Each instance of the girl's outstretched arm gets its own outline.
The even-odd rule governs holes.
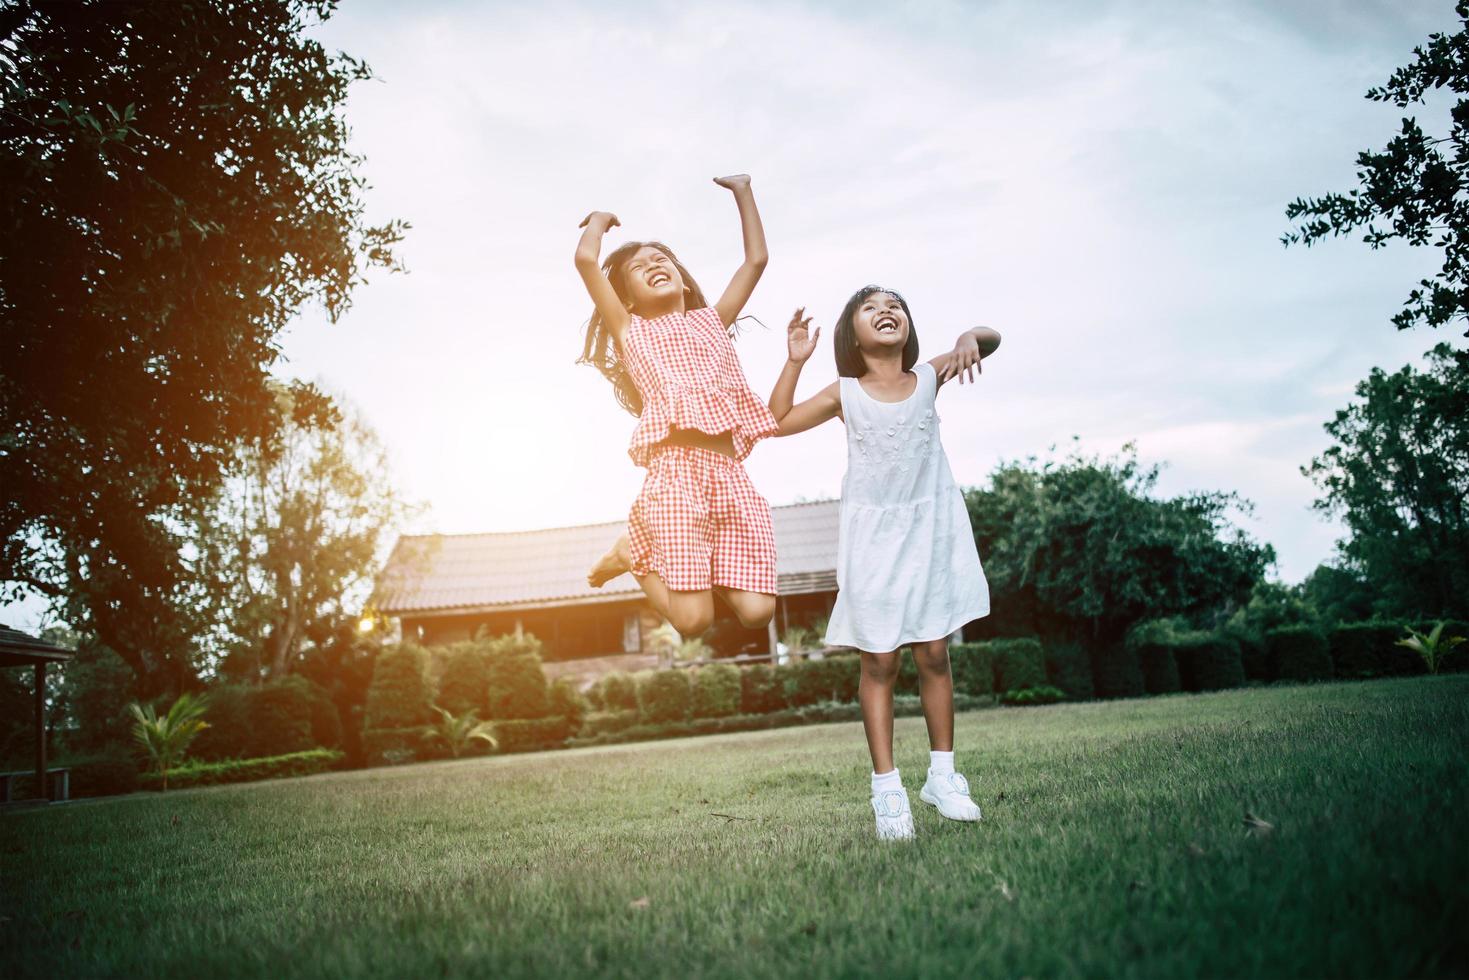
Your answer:
[[[611,284],[601,271],[599,263],[602,238],[611,227],[618,227],[620,223],[616,216],[609,212],[592,212],[579,225],[584,231],[576,249],[575,262],[577,270],[606,327],[620,345],[630,319],[630,313],[619,299]]]
[[[769,407],[779,426],[779,435],[784,436],[807,430],[840,415],[840,383],[833,383],[810,399],[793,407],[794,393],[801,370],[815,349],[820,333],[819,326],[813,334],[809,332],[810,317],[804,317],[804,308],[798,308],[788,327],[788,360],[771,394]]]
[[[716,183],[731,190],[735,197],[741,220],[745,258],[715,306],[725,326],[731,325],[740,314],[758,282],[768,261],[768,253],[762,224],[754,199],[748,175],[741,174],[713,179]]]
[[[934,358],[929,363],[935,371],[937,382],[940,386],[949,379],[959,377],[961,385],[966,379],[972,383],[977,380],[977,376],[982,370],[982,359],[991,356],[1001,343],[1001,336],[989,327],[976,327],[960,335],[952,351]]]

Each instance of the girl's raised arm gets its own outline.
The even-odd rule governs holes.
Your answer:
[[[575,257],[576,268],[603,322],[619,345],[630,321],[630,313],[621,302],[611,284],[601,271],[599,263],[602,238],[610,228],[620,226],[620,221],[611,212],[592,212],[578,226],[585,229],[577,246]]]
[[[932,359],[929,363],[935,371],[938,386],[951,378],[959,377],[961,385],[966,379],[972,383],[977,380],[977,376],[982,370],[982,359],[991,356],[1001,343],[1000,334],[989,327],[976,327],[960,335],[953,350]]]
[[[804,316],[804,308],[798,308],[788,327],[788,360],[771,394],[769,407],[779,426],[778,434],[784,436],[807,430],[838,416],[841,408],[839,383],[833,383],[811,398],[793,407],[795,389],[802,368],[815,349],[820,333],[819,326],[813,335],[809,330],[810,318]]]
[[[748,175],[740,174],[713,179],[716,183],[733,191],[741,220],[745,258],[714,308],[727,328],[740,314],[758,282],[768,261],[768,253],[762,224],[755,203]]]

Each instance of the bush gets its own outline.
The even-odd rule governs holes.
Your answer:
[[[200,733],[190,747],[190,756],[206,761],[243,758],[252,755],[251,746],[253,739],[250,702],[254,688],[241,684],[220,684],[208,690],[205,696],[206,709],[204,717],[209,726]]]
[[[795,660],[776,668],[776,674],[781,680],[785,700],[791,707],[803,707],[827,701],[842,703],[855,701],[860,681],[860,659],[849,654],[818,659]]]
[[[692,680],[692,714],[697,717],[723,717],[737,714],[740,709],[742,691],[740,669],[732,665],[714,664],[697,669]]]
[[[421,647],[407,643],[385,649],[376,657],[371,683],[368,689],[363,722],[364,730],[418,729],[430,721],[432,699],[427,680],[428,655]],[[373,755],[372,750],[366,746],[366,730],[364,736],[364,752],[370,759]]]
[[[1063,691],[1069,700],[1086,700],[1094,697],[1094,686],[1091,657],[1085,647],[1073,642],[1050,644],[1044,648],[1046,674],[1049,685]]]
[[[367,729],[362,732],[362,744],[365,761],[368,766],[397,765],[411,762],[447,758],[451,755],[448,746],[427,737],[424,725],[409,728],[387,729]]]
[[[1143,696],[1147,692],[1145,675],[1140,654],[1136,648],[1124,642],[1098,650],[1092,659],[1092,665],[1096,696],[1103,698],[1126,698]],[[1176,668],[1174,674],[1175,686],[1177,681]]]
[[[622,731],[638,724],[640,720],[637,710],[620,710],[618,711],[609,711],[591,712],[586,716],[582,731],[589,736]]]
[[[1033,705],[1057,703],[1066,699],[1065,692],[1053,686],[1047,685],[1042,685],[1034,687],[1008,690],[1002,695],[1001,700],[1003,704],[1015,706]]]
[[[989,643],[995,672],[994,691],[1003,692],[1048,686],[1043,648],[1036,638],[995,639]]]
[[[1449,620],[1445,622],[1441,638],[1441,643],[1449,637],[1458,636],[1462,637],[1467,641],[1451,648],[1441,662],[1440,673],[1462,672],[1469,671],[1469,622]],[[1394,649],[1408,653],[1412,652],[1400,647]],[[1437,624],[1427,624],[1428,632]]]
[[[498,751],[502,753],[533,751],[561,747],[572,733],[566,719],[561,717],[534,719],[514,719],[495,722],[495,734],[499,743]]]
[[[252,758],[269,758],[304,752],[316,747],[312,740],[313,698],[310,683],[303,678],[287,676],[253,689],[248,696],[250,734],[248,755]]]
[[[456,717],[472,709],[483,717],[488,710],[488,695],[491,667],[486,644],[478,642],[456,643],[447,653],[439,682],[437,703]]]
[[[950,649],[951,670],[955,692],[977,697],[991,696],[994,691],[994,674],[990,647],[986,644],[955,644]]]
[[[170,788],[177,789],[195,786],[235,783],[308,775],[327,771],[335,767],[346,756],[340,751],[328,749],[316,749],[277,756],[208,763],[197,763],[170,770],[168,776]],[[160,789],[163,782],[159,773],[146,773],[139,777],[139,784],[146,789]]]
[[[1173,648],[1183,690],[1197,692],[1242,687],[1245,678],[1238,644],[1230,637],[1224,634],[1199,632],[1181,636],[1174,640]]]
[[[762,714],[780,710],[787,707],[782,680],[777,676],[775,668],[767,664],[754,664],[741,668],[741,712],[745,714]]]
[[[1173,647],[1173,641],[1178,631],[1170,620],[1155,620],[1137,624],[1128,633],[1123,644],[1135,653],[1142,675],[1144,691],[1148,694],[1160,694],[1173,693],[1182,689],[1177,661]]]
[[[901,694],[917,696],[920,691],[921,683],[916,660],[911,649],[906,647],[901,649],[894,654],[899,660],[898,676],[894,688],[896,694]]]
[[[1286,626],[1269,631],[1266,636],[1272,678],[1284,680],[1301,681],[1331,678],[1333,668],[1327,640],[1321,632],[1310,626]]]
[[[551,712],[549,687],[541,667],[540,658],[534,654],[518,652],[492,658],[487,692],[487,709],[489,717],[499,720],[546,718]]]
[[[570,678],[560,678],[551,685],[549,696],[551,717],[563,719],[569,732],[574,734],[580,730],[590,710],[590,703],[575,681]]]
[[[1398,651],[1409,652],[1395,646],[1395,642],[1404,635],[1403,625],[1397,623],[1371,621],[1339,625],[1327,635],[1328,650],[1332,661],[1334,677],[1343,678],[1364,678],[1385,675],[1394,669]]]
[[[1240,651],[1242,669],[1246,680],[1267,682],[1273,679],[1270,673],[1270,664],[1267,646],[1261,634],[1248,630],[1227,630],[1227,634],[1235,641]]]
[[[642,721],[649,723],[681,721],[688,717],[691,707],[691,687],[688,675],[684,670],[666,670],[641,672],[635,676],[638,706]]]
[[[135,791],[139,784],[138,766],[134,755],[122,748],[114,748],[98,755],[82,757],[57,763],[70,769],[69,793],[72,798],[96,797],[123,794]],[[170,770],[170,781],[173,781],[176,770]]]
[[[631,675],[622,671],[615,671],[603,676],[597,685],[603,710],[607,711],[630,710],[637,710],[638,706],[636,684]]]

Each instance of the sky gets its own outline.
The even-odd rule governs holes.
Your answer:
[[[575,363],[590,305],[571,263],[580,221],[591,210],[613,210],[623,223],[606,241],[654,238],[668,242],[712,299],[742,259],[736,207],[714,175],[750,172],[769,241],[770,264],[745,312],[759,319],[736,343],[752,388],[766,395],[785,358],[784,323],[802,305],[827,329],[797,393],[806,397],[835,378],[829,327],[848,294],[873,281],[907,297],[925,358],[943,352],[969,326],[990,325],[1005,338],[977,387],[947,386],[940,396],[943,440],[959,483],[980,486],[1000,462],[1076,448],[1108,455],[1131,441],[1144,462],[1166,463],[1158,492],[1235,491],[1256,505],[1240,524],[1278,550],[1277,578],[1297,582],[1330,556],[1342,528],[1311,510],[1316,490],[1299,469],[1329,444],[1322,428],[1371,368],[1415,363],[1446,331],[1396,331],[1390,322],[1415,282],[1438,267],[1434,252],[1397,246],[1374,252],[1355,239],[1283,250],[1284,206],[1295,197],[1354,187],[1355,155],[1390,138],[1402,113],[1362,98],[1434,30],[1454,27],[1450,2],[777,3],[499,3],[346,1],[316,37],[371,64],[378,78],[354,87],[346,110],[370,183],[368,219],[406,218],[414,226],[400,249],[407,275],[373,274],[338,323],[306,309],[282,338],[278,375],[314,380],[358,406],[388,447],[397,485],[428,508],[410,530],[454,533],[514,530],[623,519],[642,479],[625,452],[635,420],[619,409],[601,375]],[[837,496],[846,460],[840,421],[804,435],[761,443],[747,463],[755,484],[773,504]],[[1441,119],[1447,107],[1436,99],[1419,118]]]

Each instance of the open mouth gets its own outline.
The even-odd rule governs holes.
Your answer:
[[[887,314],[878,317],[874,323],[875,330],[880,334],[897,334],[899,331],[899,324],[896,318]]]
[[[671,283],[671,277],[667,272],[656,271],[647,279],[649,286],[653,287],[657,287]]]

